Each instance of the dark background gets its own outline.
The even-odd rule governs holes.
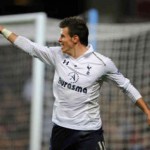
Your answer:
[[[61,19],[62,18],[70,16],[82,14],[86,12],[90,9],[92,8],[96,8],[102,18],[113,18],[115,22],[128,22],[149,21],[150,19],[150,0],[1,0],[0,5],[0,15],[4,15],[15,14],[23,13],[42,12],[46,12],[47,16],[49,17]],[[106,21],[107,23],[107,19],[103,19]]]

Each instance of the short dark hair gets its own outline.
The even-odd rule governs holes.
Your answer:
[[[88,41],[89,31],[85,21],[80,17],[76,16],[72,16],[74,17],[69,17],[65,18],[60,22],[59,27],[62,28],[68,27],[69,30],[69,34],[72,38],[74,35],[78,35],[81,43],[82,44],[87,46],[88,45]]]

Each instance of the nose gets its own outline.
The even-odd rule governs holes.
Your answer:
[[[58,40],[59,44],[62,40],[61,39],[61,36]]]

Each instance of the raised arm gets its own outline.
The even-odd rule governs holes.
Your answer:
[[[0,25],[0,32],[6,39],[12,43],[14,43],[14,42],[18,36],[19,35],[17,35],[14,33],[10,31],[3,26]]]
[[[9,41],[15,46],[24,51],[30,55],[34,57],[38,58],[42,61],[47,64],[55,64],[55,58],[54,60],[55,54],[54,55],[55,49],[59,49],[57,48],[53,48],[55,47],[50,48],[44,45],[42,45],[32,41],[29,39],[23,36],[19,35],[16,34],[7,29],[3,26],[0,25],[0,34],[1,34]]]

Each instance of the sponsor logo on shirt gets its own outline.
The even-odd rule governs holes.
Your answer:
[[[87,91],[87,88],[86,88],[72,84],[73,83],[69,83],[65,81],[60,77],[59,76],[58,84],[62,86],[63,87],[65,87],[71,90],[81,93],[85,93],[86,95]]]
[[[79,77],[78,73],[74,72],[72,72],[68,74],[70,82],[72,83],[76,83],[78,81]]]

